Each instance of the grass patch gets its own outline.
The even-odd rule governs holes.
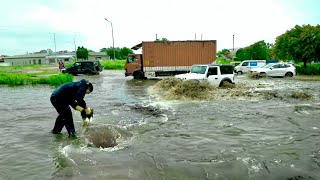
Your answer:
[[[227,60],[221,57],[217,57],[216,60],[216,64],[231,64],[229,63],[233,60]]]
[[[101,61],[101,63],[102,67],[103,65],[103,69],[112,70],[124,70],[125,68],[126,60],[115,60],[117,61],[111,60],[105,60]]]
[[[36,84],[46,84],[56,86],[63,84],[67,82],[72,82],[73,80],[73,76],[71,75],[58,73],[58,68],[57,66],[45,65],[26,65],[24,66],[12,66],[0,67],[0,85],[4,85],[5,84],[11,86],[29,85]]]
[[[0,84],[2,85],[4,84],[12,86],[26,85],[33,84],[46,84],[56,86],[60,85],[67,82],[71,82],[73,81],[73,77],[72,75],[64,74],[52,75],[48,76],[44,76],[40,77],[41,76],[36,76],[28,74],[5,73],[0,73]]]
[[[22,73],[36,71],[41,70],[42,73],[54,72],[57,73],[58,71],[58,65],[56,68],[52,66],[48,65],[26,65],[24,66],[0,66],[0,72],[9,73]]]

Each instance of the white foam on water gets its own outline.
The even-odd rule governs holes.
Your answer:
[[[75,166],[78,166],[75,161],[71,158],[70,159],[69,154],[74,151],[74,147],[73,149],[72,145],[68,145],[64,147],[60,146],[58,151],[70,162]]]
[[[253,159],[249,157],[244,158],[240,158],[238,157],[237,159],[242,161],[248,168],[249,171],[259,172],[262,168],[263,170],[263,168],[259,162],[255,159]]]

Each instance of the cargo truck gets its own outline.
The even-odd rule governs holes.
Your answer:
[[[173,76],[179,74],[186,73],[190,71],[193,64],[210,64],[214,62],[216,58],[216,40],[210,40],[200,41],[196,40],[194,41],[155,41],[149,42],[145,41],[131,48],[131,49],[136,50],[142,48],[142,54],[128,54],[127,61],[125,67],[125,76],[132,76],[136,79],[142,79],[159,77],[168,76]]]

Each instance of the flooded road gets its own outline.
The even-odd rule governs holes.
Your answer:
[[[0,179],[60,179],[75,179],[79,180],[96,179],[120,180],[125,179],[153,179],[228,179],[232,180],[271,179],[320,179],[320,100],[320,81],[300,81],[292,79],[278,78],[249,79],[244,75],[236,77],[237,86],[231,89],[225,88],[213,89],[206,100],[187,99],[168,95],[171,91],[165,91],[158,88],[159,80],[138,81],[124,75],[124,71],[104,71],[98,76],[76,76],[75,80],[86,78],[94,84],[94,91],[85,98],[95,112],[91,131],[80,126],[82,120],[79,112],[73,111],[74,120],[79,139],[75,140],[69,139],[65,128],[62,135],[54,135],[50,133],[57,115],[49,100],[53,87],[43,85],[16,87],[0,86],[0,121],[1,125],[0,138]],[[97,141],[112,144],[115,139],[117,146],[106,148],[97,148],[92,141]]]

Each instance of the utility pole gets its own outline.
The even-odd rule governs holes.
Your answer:
[[[53,34],[54,36],[54,41],[55,51],[54,55],[55,53],[55,63],[57,59],[56,57],[57,56],[56,53],[57,53],[56,50],[56,42],[55,33]]]
[[[235,34],[233,34],[233,51],[234,49],[234,38]]]
[[[77,52],[75,39],[76,33],[74,33],[74,41],[75,55],[75,59],[77,62]]]
[[[114,61],[116,61],[115,53],[114,42],[113,28],[113,26],[111,22],[106,18],[104,19],[107,21],[111,24],[112,32],[113,48],[114,56]]]
[[[233,34],[233,53],[232,60],[234,60],[235,55],[236,55],[234,51],[234,38],[235,34]]]

